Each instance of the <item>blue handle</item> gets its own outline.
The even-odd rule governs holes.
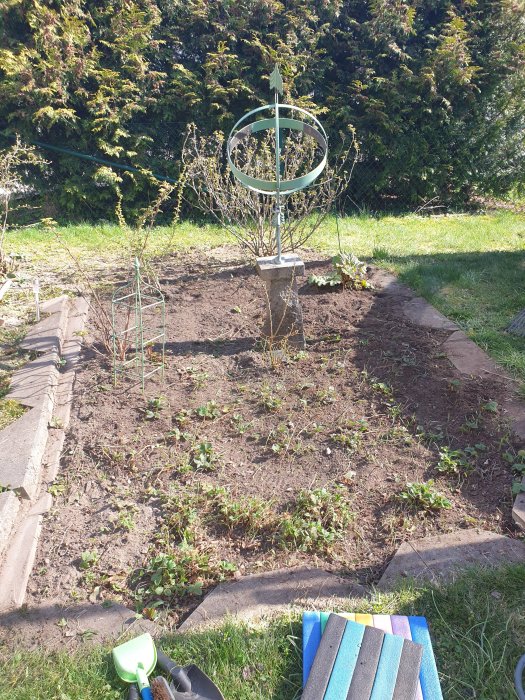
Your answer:
[[[525,655],[520,658],[516,667],[515,674],[515,681],[516,691],[518,696],[520,700],[525,700],[525,693],[523,687],[522,679],[523,673],[525,669]]]
[[[150,687],[144,687],[141,692],[141,696],[142,700],[154,700],[152,692]]]

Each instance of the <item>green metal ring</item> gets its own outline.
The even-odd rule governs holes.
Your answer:
[[[251,111],[238,120],[231,130],[227,142],[227,157],[230,168],[235,177],[247,188],[258,193],[272,195],[277,193],[277,182],[255,178],[246,174],[233,163],[231,156],[235,148],[243,141],[254,133],[275,127],[275,117],[254,121],[239,129],[240,125],[247,121],[251,116],[265,110],[274,109],[275,105],[268,104]],[[279,128],[288,128],[295,131],[303,132],[315,139],[323,151],[323,156],[319,164],[310,172],[298,178],[280,181],[279,186],[279,192],[286,195],[300,190],[313,183],[326,166],[328,150],[327,135],[320,121],[314,116],[302,108],[285,104],[279,104],[279,109],[293,110],[309,117],[315,124],[317,128],[293,118],[279,118]]]

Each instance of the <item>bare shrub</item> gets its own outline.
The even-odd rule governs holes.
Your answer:
[[[16,225],[11,223],[10,216],[17,210],[32,208],[22,198],[28,194],[29,189],[26,183],[28,178],[29,169],[35,167],[42,167],[46,165],[46,161],[40,156],[34,147],[24,144],[17,135],[14,144],[8,148],[0,151],[0,273],[8,272],[11,264],[5,251],[5,244],[8,231],[12,228],[16,228]],[[46,224],[55,223],[48,219],[44,219],[37,222]]]
[[[160,288],[157,276],[146,254],[149,241],[157,218],[173,192],[178,186],[177,203],[180,211],[180,188],[183,187],[183,182],[178,185],[157,182],[153,177],[152,181],[158,185],[157,195],[149,205],[143,209],[133,225],[128,223],[122,211],[122,194],[117,184],[116,191],[117,199],[115,208],[116,216],[126,235],[122,253],[122,264],[131,268],[134,258],[139,258],[143,279],[154,287]],[[124,333],[114,339],[116,346],[114,350],[113,324],[108,304],[100,290],[100,280],[95,280],[87,264],[71,250],[63,236],[56,232],[57,239],[72,261],[79,280],[77,287],[78,293],[86,299],[90,306],[90,317],[104,354],[112,355],[115,351],[120,362],[124,360],[132,342],[132,333]],[[130,326],[130,312],[127,312],[127,317],[124,321],[124,329]]]
[[[183,159],[188,186],[195,195],[192,203],[207,215],[211,214],[243,247],[256,256],[268,256],[276,253],[274,233],[274,207],[275,197],[251,191],[236,182],[228,166],[225,155],[225,136],[219,131],[210,136],[201,135],[193,123],[188,129],[183,150]],[[347,138],[341,133],[342,147],[334,161],[330,163],[312,186],[281,198],[284,220],[281,226],[282,252],[294,251],[303,246],[319,227],[327,214],[333,209],[340,194],[347,188],[359,149],[354,133],[351,129]],[[262,132],[258,137],[254,135],[244,143],[242,149],[235,149],[233,157],[237,167],[258,179],[275,180],[275,140],[272,132]],[[288,180],[300,177],[314,168],[319,162],[319,148],[315,140],[307,134],[293,132],[285,137],[281,153],[282,179]]]

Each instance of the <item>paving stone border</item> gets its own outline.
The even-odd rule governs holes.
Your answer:
[[[502,381],[507,387],[508,392],[502,408],[509,421],[512,431],[525,448],[525,402],[519,399],[515,391],[516,381],[502,368],[497,364],[453,322],[448,319],[424,299],[415,295],[413,291],[403,284],[392,274],[383,270],[376,269],[373,273],[372,281],[380,293],[399,298],[402,303],[403,313],[413,324],[423,327],[451,333],[442,344],[441,348],[453,366],[463,375],[482,378],[494,377]],[[525,492],[518,494],[513,506],[512,516],[515,523],[525,530]],[[525,490],[525,476],[522,481],[522,485]]]
[[[400,546],[377,585],[380,590],[391,589],[398,580],[403,577],[423,581],[451,580],[458,571],[473,565],[479,565],[495,567],[507,563],[525,563],[525,542],[480,529],[457,530],[451,533],[423,538],[406,542]]]
[[[69,418],[75,372],[81,349],[81,338],[77,333],[83,329],[88,314],[88,303],[85,299],[62,296],[41,304],[41,312],[48,315],[32,327],[21,344],[22,349],[39,354],[37,358],[27,363],[13,374],[8,398],[15,399],[28,409],[23,415],[0,432],[0,483],[6,491],[0,493],[0,562],[0,611],[23,603],[28,580],[33,563],[44,514],[51,508],[52,498],[42,487],[44,473],[47,481],[53,481],[58,471],[60,455]],[[58,371],[59,361],[64,365],[63,371]]]
[[[302,609],[331,607],[337,599],[361,598],[367,595],[367,589],[349,580],[321,570],[307,567],[297,567],[247,576],[237,581],[220,584],[213,590],[187,619],[179,626],[178,631],[182,632],[199,627],[210,626],[221,622],[228,615],[244,620],[253,620],[267,618],[288,609],[292,606],[298,606]]]
[[[122,638],[148,632],[155,637],[160,637],[165,631],[156,623],[137,616],[133,611],[118,603],[109,601],[103,605],[87,603],[64,606],[53,602],[26,610],[15,610],[0,614],[0,641],[9,644],[9,648],[22,648],[26,650],[51,650],[65,648],[72,651],[87,644],[117,643]]]
[[[283,612],[296,609],[336,610],[351,605],[350,601],[370,598],[371,590],[349,580],[321,570],[304,567],[297,567],[243,577],[238,581],[221,584],[215,588],[180,626],[177,631],[182,632],[219,624],[228,616],[257,623]],[[401,545],[386,569],[377,587],[382,591],[392,590],[401,578],[410,578],[419,581],[445,581],[453,579],[459,571],[475,565],[489,567],[496,567],[509,562],[523,563],[525,559],[525,542],[479,529],[469,529],[406,542]]]

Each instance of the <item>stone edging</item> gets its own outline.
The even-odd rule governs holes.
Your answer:
[[[502,407],[508,418],[513,432],[525,447],[525,403],[516,396],[513,387],[515,380],[497,364],[453,322],[448,319],[424,299],[416,296],[413,291],[398,281],[394,275],[383,270],[376,269],[373,274],[373,282],[380,293],[400,298],[403,302],[403,313],[413,324],[423,327],[451,333],[441,346],[452,365],[463,375],[484,378],[489,376],[498,378],[507,385],[508,395]],[[515,523],[525,530],[525,492],[518,494],[513,506],[512,516]],[[522,485],[525,490],[525,476],[522,481]]]
[[[33,563],[44,514],[51,508],[52,498],[42,486],[42,481],[51,482],[56,477],[62,447],[69,418],[75,371],[81,348],[80,332],[83,328],[88,314],[88,303],[85,299],[62,296],[42,304],[41,312],[48,315],[31,329],[20,345],[23,349],[40,354],[37,358],[29,362],[13,374],[9,398],[16,399],[29,410],[0,433],[0,484],[9,489],[0,494],[0,554],[3,558],[0,574],[0,611],[23,604],[27,584]]]

